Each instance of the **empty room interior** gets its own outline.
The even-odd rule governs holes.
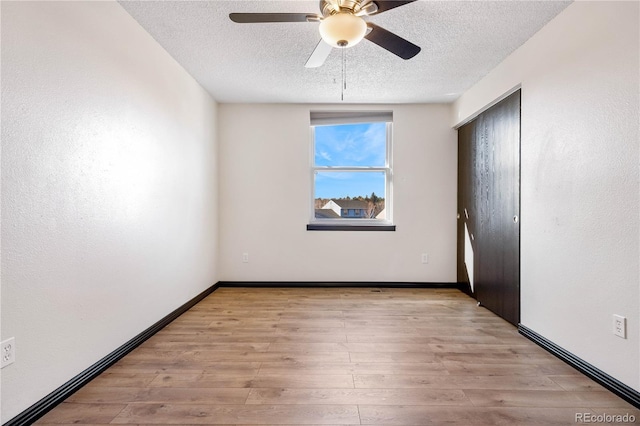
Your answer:
[[[402,425],[504,425],[631,424],[640,421],[640,3],[636,1],[398,1],[371,0],[254,1],[0,1],[1,58],[1,423],[5,425],[47,424]]]

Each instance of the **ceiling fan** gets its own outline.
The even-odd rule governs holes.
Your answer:
[[[364,20],[363,17],[373,16],[394,8],[416,1],[417,0],[320,0],[320,6],[321,14],[289,13],[229,13],[230,20],[237,23],[272,23],[295,22],[320,22],[319,31],[322,38],[307,61],[304,67],[311,68],[318,67],[323,64],[333,48],[346,48],[354,46],[364,38],[372,42],[405,60],[412,58],[420,52],[420,47],[389,31],[375,24]]]

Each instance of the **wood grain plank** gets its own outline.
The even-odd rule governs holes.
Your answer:
[[[572,375],[568,376],[560,375],[555,376],[551,375],[547,377],[556,383],[560,386],[565,390],[570,391],[604,391],[605,388],[592,380],[584,376],[580,375]]]
[[[347,343],[347,335],[343,332],[336,334],[322,334],[298,332],[299,333],[292,333],[285,335],[276,335],[272,341],[274,343],[294,343],[298,342],[303,343],[303,342],[310,343]]]
[[[211,351],[223,351],[246,352],[266,352],[270,346],[270,342],[240,342],[234,341],[237,337],[232,337],[229,342],[221,342],[217,338],[215,342],[207,341],[199,341],[195,342],[191,341],[156,341],[146,344],[146,348],[167,351],[179,350],[182,351],[196,351],[200,350]]]
[[[464,390],[465,393],[476,407],[577,407],[581,408],[614,407],[633,409],[633,407],[622,399],[607,391],[576,392],[572,391],[524,390]]]
[[[464,344],[479,344],[484,343],[489,344],[493,343],[498,344],[503,342],[497,338],[488,336],[477,335],[478,333],[470,335],[462,335],[458,334],[452,335],[426,336],[411,336],[385,335],[366,333],[361,334],[349,332],[347,336],[348,343],[396,343],[419,344],[436,344],[441,343]],[[523,343],[521,339],[517,339],[517,344]]]
[[[350,352],[349,355],[352,362],[359,363],[428,363],[437,361],[436,355],[430,352],[425,353],[417,352]]]
[[[91,381],[89,385],[92,386],[121,387],[143,387],[148,386],[157,378],[158,374],[154,373],[119,373],[105,372]]]
[[[248,388],[251,382],[256,376],[256,374],[233,374],[221,373],[217,374],[211,373],[203,373],[196,375],[172,374],[159,374],[156,378],[150,385],[150,387],[185,388]]]
[[[563,390],[560,386],[548,377],[504,376],[475,376],[433,375],[354,375],[355,388],[410,389],[414,388],[435,389],[486,389],[509,390],[518,389],[541,390]]]
[[[487,352],[499,354],[513,355],[522,354],[536,354],[546,356],[549,354],[544,350],[532,342],[528,343],[520,341],[520,344],[505,344],[499,341],[499,343],[493,344],[480,343],[474,344],[459,344],[451,343],[447,344],[441,343],[430,344],[429,349],[434,352],[438,353],[477,354],[475,353]]]
[[[361,404],[374,405],[396,405],[400,404],[411,405],[472,405],[469,400],[461,390],[424,389],[294,389],[268,388],[266,389],[251,389],[246,404],[350,404],[357,405]]]
[[[209,424],[213,425],[238,423],[254,425],[274,423],[279,425],[304,424],[332,425],[339,424],[359,424],[360,420],[357,407],[353,405],[232,405],[219,406],[208,404],[204,405],[152,404],[130,404],[110,423],[115,424]]]
[[[436,358],[443,362],[450,361],[455,361],[463,363],[507,364],[555,364],[559,360],[551,358],[547,353],[536,354],[530,353],[519,354],[521,353],[501,353],[487,352],[465,353],[439,352],[435,354]]]
[[[439,362],[423,363],[314,363],[274,363],[264,362],[260,370],[260,374],[269,374],[273,375],[280,374],[306,374],[317,375],[328,374],[332,375],[353,374],[423,374],[426,372],[437,374],[449,374],[443,364]]]
[[[248,375],[205,374],[195,377],[183,377],[183,375],[159,375],[150,386],[176,388],[354,388],[352,375],[293,375],[289,374],[277,375]]]
[[[373,425],[398,426],[429,426],[453,425],[486,426],[495,425],[510,426],[514,425],[523,426],[566,426],[575,423],[575,416],[576,410],[572,408],[483,408],[471,407],[413,406],[408,405],[398,406],[381,406],[361,405],[359,407],[362,424]]]
[[[77,404],[64,402],[38,420],[36,424],[90,424],[94,423],[99,424],[109,423],[125,409],[126,405],[122,404],[113,404],[109,403],[97,404]]]
[[[291,362],[312,362],[316,361],[331,362],[349,362],[349,354],[345,352],[326,352],[304,353],[270,352],[213,351],[207,350],[185,351],[180,355],[180,359],[184,362],[191,362],[195,363],[202,362],[232,362],[236,361],[257,362],[278,362],[282,361]]]
[[[560,375],[581,375],[578,371],[558,360],[558,362],[552,363],[551,362],[540,365],[531,363],[521,364],[514,362],[502,364],[494,363],[489,364],[461,362],[457,361],[441,361],[450,375],[484,375],[495,376],[506,375],[529,376]]]
[[[349,346],[344,342],[275,342],[269,345],[269,352],[298,353],[331,352],[349,352]]]
[[[96,387],[86,386],[68,398],[67,402],[84,403],[119,403],[148,402],[171,403],[175,404],[182,403],[240,404],[244,403],[249,393],[249,389],[239,388],[160,388],[102,387]]]
[[[205,372],[224,372],[230,374],[257,374],[261,366],[261,362],[220,362],[202,363],[198,364],[182,362],[168,363],[148,361],[150,362],[132,362],[125,358],[109,368],[109,372],[133,373],[178,374],[201,374]]]

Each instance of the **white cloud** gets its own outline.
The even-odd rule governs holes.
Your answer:
[[[319,156],[325,160],[330,161],[332,160],[331,156],[328,152],[324,151],[322,151],[318,153]]]

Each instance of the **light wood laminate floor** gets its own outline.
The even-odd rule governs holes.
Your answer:
[[[99,424],[334,425],[574,425],[577,413],[617,415],[631,413],[640,424],[640,411],[518,334],[516,328],[477,305],[473,299],[453,289],[294,288],[220,288],[42,418],[37,424]]]

